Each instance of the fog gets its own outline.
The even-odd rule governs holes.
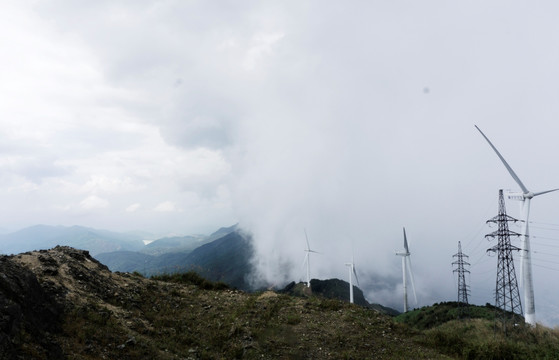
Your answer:
[[[312,248],[321,253],[311,257],[312,278],[347,278],[346,263],[354,256],[360,282],[368,301],[402,309],[401,259],[394,254],[403,248],[402,228],[406,226],[418,297],[418,306],[456,299],[457,291],[451,264],[459,241],[471,262],[471,301],[478,304],[493,303],[496,261],[484,253],[492,245],[483,236],[492,231],[484,222],[496,214],[498,189],[519,189],[473,124],[480,126],[532,192],[559,186],[557,134],[559,57],[557,47],[557,3],[485,2],[450,3],[441,1],[361,2],[307,1],[263,2],[100,1],[89,3],[54,1],[33,3],[8,3],[0,16],[5,53],[1,60],[0,115],[3,132],[0,159],[1,228],[14,229],[35,224],[80,225],[123,231],[139,229],[160,233],[206,233],[237,222],[254,237],[257,270],[253,281],[273,285],[304,279],[305,228]],[[559,194],[550,194],[534,199],[531,210],[537,317],[546,324],[559,324],[556,294],[548,288],[559,269],[557,242]],[[506,202],[510,216],[520,217],[517,202]]]

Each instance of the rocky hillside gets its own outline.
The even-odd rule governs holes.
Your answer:
[[[90,256],[88,252],[60,246],[53,249],[0,257],[0,359],[312,359],[438,359],[451,358],[494,359],[554,359],[559,353],[559,331],[539,326],[533,329],[514,320],[504,327],[492,308],[470,307],[466,318],[457,316],[456,304],[448,303],[437,304],[400,315],[396,320],[373,309],[319,296],[294,296],[267,291],[250,294],[228,288],[224,283],[210,282],[193,273],[173,274],[147,279],[138,274],[114,273]]]
[[[139,275],[109,272],[108,268],[91,257],[88,252],[60,246],[49,250],[0,257],[0,359],[231,359],[235,358],[260,359],[294,358],[339,359],[446,358],[437,351],[414,342],[412,333],[407,326],[395,324],[391,318],[376,311],[336,300],[316,298],[303,298],[269,292],[249,294],[204,281],[195,275],[166,277],[161,280],[146,279]]]

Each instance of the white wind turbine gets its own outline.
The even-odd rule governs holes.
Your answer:
[[[359,285],[357,274],[355,268],[354,259],[352,254],[352,259],[351,263],[345,263],[345,265],[349,267],[349,279],[350,299],[350,303],[354,303],[353,288],[353,277],[354,275],[358,287]]]
[[[307,268],[306,266],[307,283],[307,287],[310,287],[310,279],[311,281],[310,272],[310,253],[319,253],[315,251],[310,249],[310,247],[307,234],[305,228],[305,234],[307,247],[304,251],[306,252],[305,258],[303,264],[305,264],[306,262]]]
[[[407,286],[407,275],[409,272],[413,292],[416,305],[417,303],[417,299],[414,282],[409,249],[406,235],[405,228],[403,229],[404,237],[404,252],[396,252],[396,255],[402,256],[403,285],[404,299],[404,312],[408,311]]]
[[[525,322],[533,326],[536,325],[534,294],[531,259],[529,231],[529,220],[530,202],[533,197],[558,190],[554,189],[535,193],[529,191],[506,161],[503,157],[491,142],[479,128],[475,126],[491,147],[495,152],[519,187],[521,188],[522,192],[518,193],[509,194],[507,198],[521,201],[522,226],[521,237],[521,277],[523,288],[525,315]]]

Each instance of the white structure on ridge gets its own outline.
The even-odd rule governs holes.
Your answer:
[[[349,267],[349,281],[350,299],[350,303],[354,303],[353,286],[353,276],[355,276],[355,281],[356,279],[357,286],[359,286],[358,278],[356,273],[353,255],[352,257],[352,261],[353,262],[344,264]]]
[[[521,201],[521,220],[523,221],[521,233],[521,280],[523,289],[525,316],[525,322],[533,326],[536,325],[533,279],[532,270],[529,231],[529,222],[530,202],[533,197],[558,190],[554,189],[535,193],[529,191],[506,161],[503,157],[491,142],[479,128],[475,126],[476,128],[490,145],[504,165],[512,177],[522,190],[522,193],[512,193],[508,195],[509,199]]]
[[[311,250],[310,247],[307,234],[305,229],[305,234],[307,247],[304,251],[306,252],[305,258],[303,264],[305,264],[306,263],[307,287],[310,287],[310,282],[311,278],[310,273],[310,253],[318,253],[318,252]]]
[[[410,277],[410,281],[412,286],[415,302],[417,305],[417,298],[415,288],[413,275],[412,270],[410,254],[407,240],[405,228],[403,229],[404,237],[404,252],[396,252],[396,255],[402,256],[402,262],[403,282],[404,308],[404,312],[408,311],[407,285],[407,274],[409,273]]]

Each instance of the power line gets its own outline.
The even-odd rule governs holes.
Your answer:
[[[533,226],[535,225],[531,226],[531,228],[533,228],[542,230],[559,231],[559,229],[550,228],[539,226]]]
[[[559,257],[559,254],[548,253],[537,251],[532,250],[532,254],[533,253],[544,255],[556,257]]]
[[[543,222],[531,221],[528,222],[531,224],[541,224],[551,226],[555,226],[559,227],[559,224]]]
[[[540,245],[541,246],[552,247],[559,248],[559,245],[554,245],[543,243],[545,242],[536,241],[535,243]],[[559,239],[555,239],[549,238],[540,237],[532,236],[532,238],[540,239],[555,240],[559,240]]]
[[[468,242],[463,246],[467,249],[468,249],[473,240],[478,239],[480,238],[480,234],[485,226],[485,224],[482,224],[478,230],[476,230],[474,234],[470,237],[469,238]],[[493,205],[492,201],[491,201],[487,203],[487,205],[485,211],[483,212],[484,216],[488,214],[490,214],[491,209]],[[474,250],[470,250],[471,253]],[[477,247],[479,244],[475,246]]]
[[[533,264],[534,266],[547,269],[555,271],[558,271],[559,273],[559,269],[548,267],[543,265]]]
[[[478,264],[483,260],[487,261],[488,259],[487,252],[483,253],[480,257],[479,255],[479,258],[471,265],[474,266]]]

